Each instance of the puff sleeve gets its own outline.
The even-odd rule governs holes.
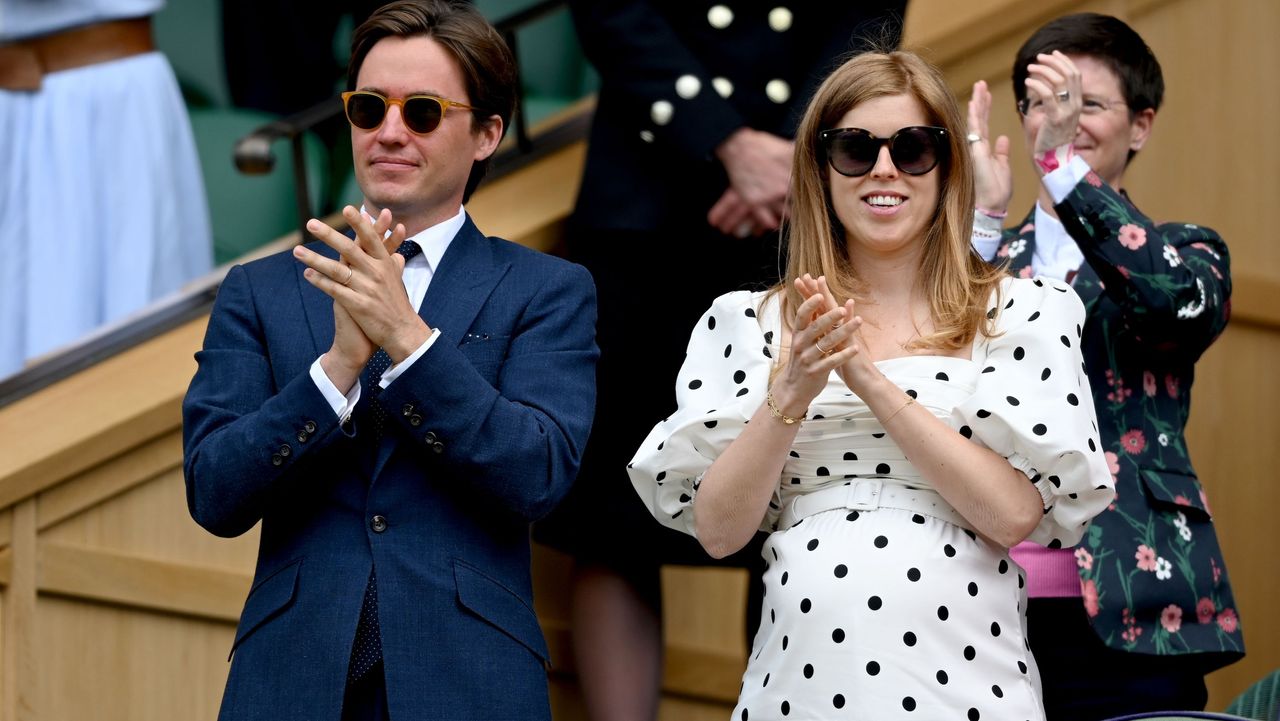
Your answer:
[[[664,525],[694,536],[694,518],[690,508],[702,475],[738,435],[764,400],[774,352],[770,349],[773,333],[762,328],[758,317],[760,294],[738,291],[718,297],[693,330],[676,384],[677,411],[654,427],[638,449],[627,470],[634,487],[654,517]]]
[[[1044,517],[1027,540],[1053,548],[1073,545],[1080,540],[1090,521],[1114,499],[1114,483],[1101,452],[1096,415],[1080,349],[1085,312],[1081,300],[1069,286],[1047,278],[1030,280],[1008,279],[994,300],[988,316],[996,318],[996,335],[983,344],[985,358],[974,357],[982,366],[974,394],[953,410],[952,421],[960,433],[1006,457],[1013,466],[1027,475],[1043,498]]]

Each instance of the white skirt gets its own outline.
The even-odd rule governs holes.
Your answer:
[[[120,319],[212,269],[212,243],[207,204],[191,127],[173,72],[162,53],[154,52],[47,75],[39,92],[0,91],[0,224],[4,262],[0,264],[0,377],[18,371],[26,360],[64,346],[101,325]]]

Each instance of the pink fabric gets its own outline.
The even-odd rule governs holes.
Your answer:
[[[1060,597],[1078,597],[1082,595],[1080,578],[1078,572],[1074,549],[1050,549],[1035,543],[1023,542],[1010,549],[1010,555],[1027,573],[1027,594],[1029,598]]]

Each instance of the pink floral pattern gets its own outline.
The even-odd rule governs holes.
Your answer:
[[[1156,570],[1157,558],[1155,551],[1147,545],[1140,545],[1135,554],[1138,569],[1144,571],[1152,572]]]
[[[1085,570],[1091,570],[1093,566],[1093,556],[1085,548],[1077,548],[1075,552],[1078,567]]]
[[[1236,613],[1233,609],[1228,608],[1220,612],[1217,617],[1217,624],[1228,634],[1236,632],[1238,625],[1238,619]]]
[[[1239,657],[1244,648],[1238,612],[1212,521],[1207,496],[1196,478],[1183,436],[1189,409],[1193,363],[1222,331],[1230,315],[1229,249],[1213,230],[1193,224],[1153,222],[1111,187],[1088,176],[1061,202],[1058,215],[1086,259],[1069,282],[1085,305],[1088,316],[1080,341],[1097,409],[1101,446],[1117,492],[1116,500],[1094,520],[1075,553],[1084,606],[1100,639],[1114,649],[1151,654],[1215,653],[1204,658],[1214,668]],[[1036,251],[1032,209],[1018,230],[1005,231],[1001,246],[1019,243],[1006,268],[1019,276],[1032,266]],[[1178,314],[1179,310],[1204,303],[1203,312]]]
[[[1132,455],[1140,455],[1146,447],[1146,440],[1142,430],[1133,429],[1123,434],[1120,440],[1121,447],[1128,453]]]
[[[1111,451],[1107,451],[1103,453],[1111,473],[1113,482],[1115,482],[1120,469],[1119,460],[1117,454]]]
[[[1212,622],[1214,618],[1216,610],[1214,602],[1210,599],[1206,597],[1200,599],[1196,606],[1196,613],[1198,622],[1202,624],[1207,624]]]
[[[1137,250],[1145,245],[1147,240],[1145,228],[1132,224],[1125,224],[1120,229],[1118,235],[1118,239],[1121,245],[1131,250]]]
[[[1096,617],[1099,613],[1099,603],[1097,587],[1094,580],[1090,579],[1082,581],[1082,593],[1087,615],[1091,617]]]

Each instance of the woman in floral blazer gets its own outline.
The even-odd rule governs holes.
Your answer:
[[[1145,711],[1205,708],[1205,673],[1241,658],[1244,649],[1239,620],[1206,496],[1191,465],[1184,438],[1195,362],[1228,323],[1231,288],[1227,247],[1215,231],[1192,224],[1154,222],[1137,209],[1120,189],[1127,164],[1148,139],[1164,89],[1159,63],[1141,38],[1123,22],[1105,15],[1081,14],[1050,21],[1025,42],[1014,64],[1014,84],[1025,140],[1042,180],[1038,203],[1016,229],[1000,230],[1012,192],[1007,137],[989,141],[986,127],[992,98],[984,82],[976,83],[970,107],[970,146],[975,158],[978,195],[973,245],[981,254],[1020,276],[1044,275],[1067,280],[1081,297],[1087,310],[1082,347],[1100,424],[1100,436],[1117,491],[1117,500],[1095,520],[1082,542],[1073,549],[1015,548],[1015,557],[1028,571],[1028,635],[1043,675],[1048,719],[1099,719]]]

